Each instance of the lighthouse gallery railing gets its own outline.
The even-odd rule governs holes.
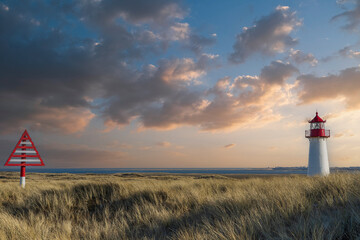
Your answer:
[[[317,136],[322,137],[330,137],[330,130],[326,130],[324,129],[322,134],[316,136],[312,136],[311,131],[313,130],[305,130],[305,136],[306,138],[313,137],[319,137]]]

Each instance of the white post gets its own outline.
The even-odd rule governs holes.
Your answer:
[[[23,188],[25,188],[25,177],[20,177],[20,186]]]
[[[20,177],[20,186],[23,188],[25,188],[25,171],[26,167],[25,166],[21,166]]]

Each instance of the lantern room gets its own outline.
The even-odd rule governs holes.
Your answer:
[[[310,130],[306,130],[305,132],[305,136],[306,138],[321,137],[326,138],[330,137],[330,130],[326,130],[325,128],[325,124],[326,120],[324,120],[320,117],[318,116],[318,112],[316,112],[316,116],[310,121],[309,120],[310,126]]]

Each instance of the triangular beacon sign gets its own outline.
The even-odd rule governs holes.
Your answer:
[[[25,130],[8,159],[5,164],[5,166],[19,166],[21,167],[20,176],[20,184],[24,189],[25,185],[25,167],[28,166],[45,166],[45,165],[30,136],[27,131],[28,130]]]

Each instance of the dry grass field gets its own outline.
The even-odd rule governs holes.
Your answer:
[[[322,178],[309,178],[305,176],[273,176],[263,177],[207,175],[128,174],[99,175],[91,174],[46,174],[28,173],[26,190],[18,187],[19,173],[2,173],[0,176],[0,239],[160,239],[356,239],[360,237],[360,174],[336,174]]]

